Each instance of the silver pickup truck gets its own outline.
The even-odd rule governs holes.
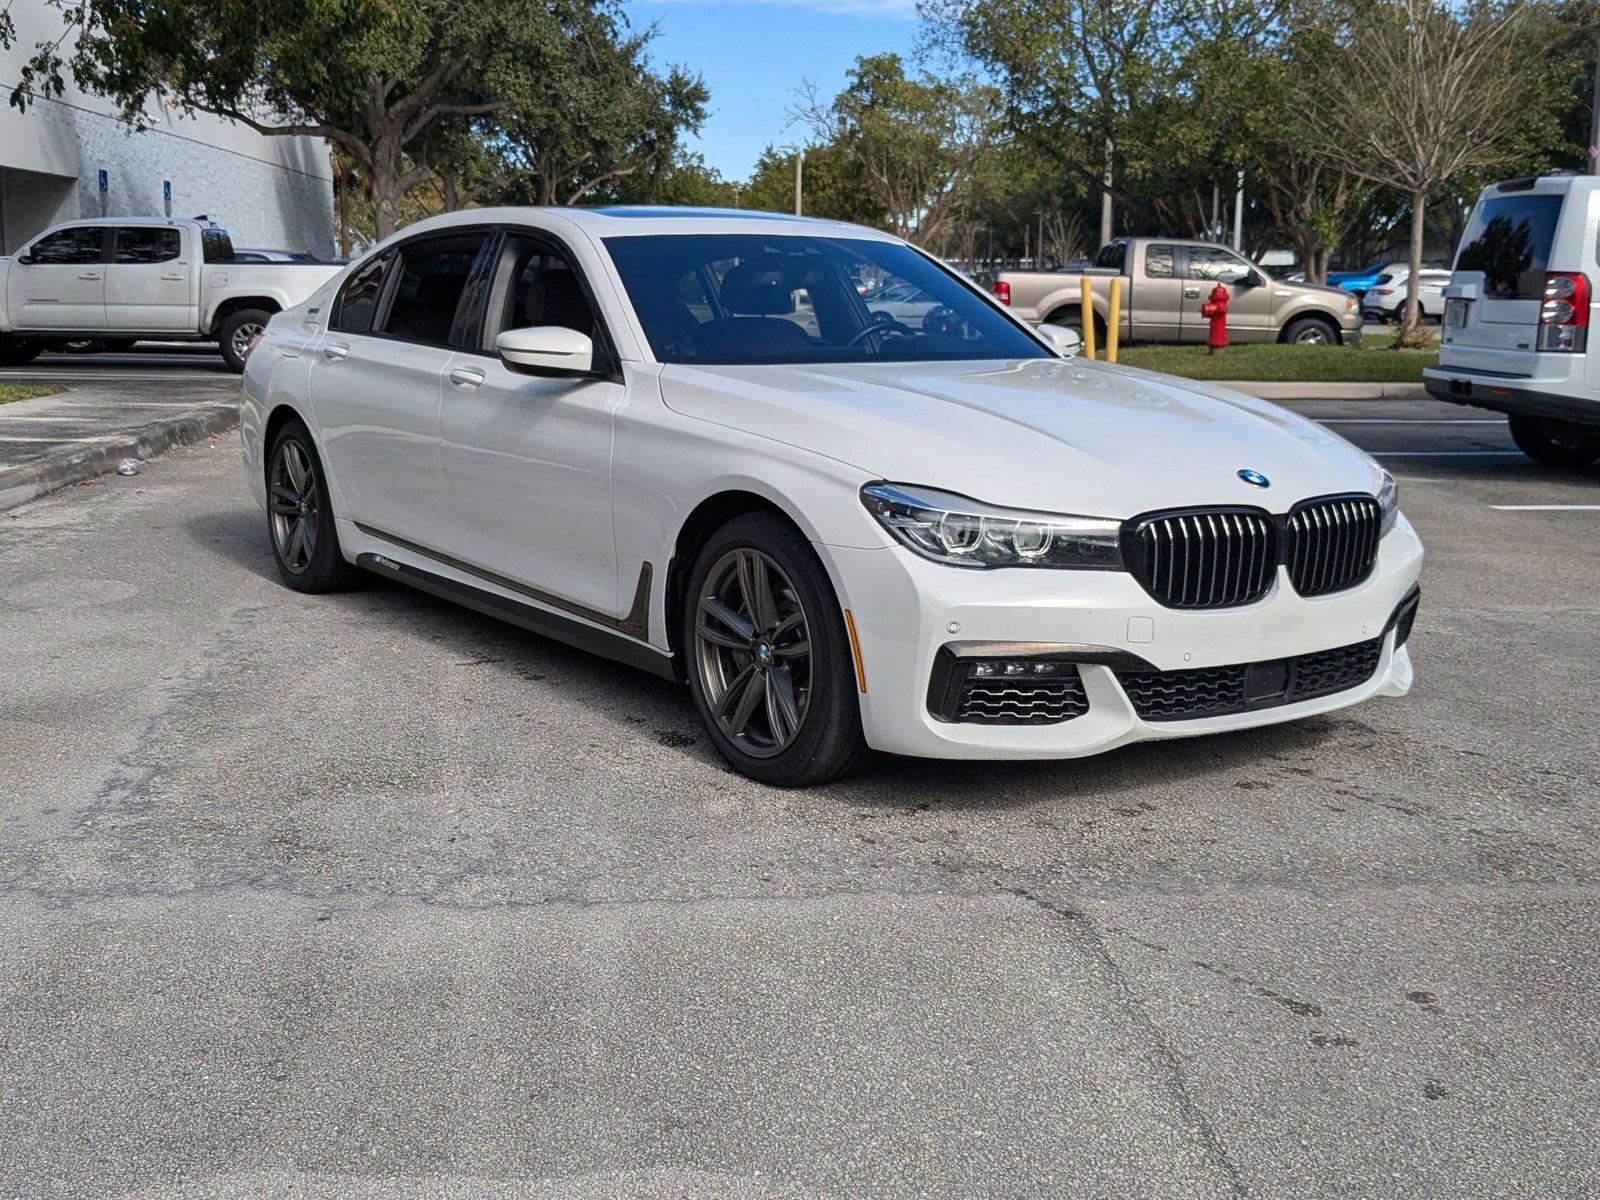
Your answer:
[[[1081,280],[1087,276],[1091,283],[1097,345],[1104,345],[1111,277],[1123,277],[1118,339],[1122,342],[1206,342],[1209,324],[1199,309],[1219,281],[1230,289],[1228,331],[1231,342],[1287,342],[1316,345],[1359,344],[1362,323],[1358,299],[1340,289],[1309,284],[1279,282],[1229,248],[1208,242],[1136,237],[1115,239],[1101,248],[1091,268],[1081,273],[1004,271],[989,284],[999,300],[1026,321],[1081,328]]]
[[[86,341],[114,345],[143,340],[217,341],[227,366],[241,372],[247,352],[273,314],[301,303],[344,267],[336,264],[236,262],[229,232],[206,219],[108,218],[60,224],[38,235],[9,258],[0,258],[0,365],[21,365],[48,348]]]

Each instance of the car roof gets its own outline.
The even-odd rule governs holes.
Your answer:
[[[749,234],[771,236],[827,236],[891,242],[898,240],[879,231],[843,222],[755,210],[657,206],[548,207],[518,206],[474,209],[427,219],[400,232],[498,222],[517,223],[541,216],[557,216],[598,238],[667,234]]]

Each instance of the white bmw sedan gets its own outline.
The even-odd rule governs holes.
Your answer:
[[[1422,545],[1398,509],[1394,481],[1365,454],[1312,422],[1226,390],[1066,356],[1052,330],[1032,331],[932,257],[892,237],[853,226],[754,213],[662,209],[520,210],[477,210],[421,222],[382,243],[303,304],[274,317],[244,373],[243,457],[284,583],[303,592],[332,591],[371,571],[686,684],[713,744],[741,772],[770,784],[811,784],[848,772],[869,750],[955,759],[1087,756],[1135,741],[1283,722],[1407,690]],[[912,289],[932,301],[916,327],[871,308],[870,295]]]

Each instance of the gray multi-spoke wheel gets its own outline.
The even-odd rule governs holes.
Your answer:
[[[1325,346],[1337,344],[1339,334],[1329,322],[1319,317],[1303,317],[1295,320],[1288,325],[1283,334],[1281,340],[1287,343],[1306,346]]]
[[[726,736],[748,754],[763,759],[781,753],[796,737],[805,721],[811,688],[811,650],[805,609],[793,584],[783,569],[759,549],[743,548],[730,551],[715,563],[700,592],[695,633],[696,666],[716,720]]]
[[[291,574],[300,575],[309,568],[315,553],[320,511],[316,471],[304,447],[295,439],[283,439],[278,445],[271,467],[269,479],[269,509],[273,541],[280,562]]]
[[[815,550],[797,528],[776,513],[753,512],[732,519],[700,545],[682,592],[677,638],[695,705],[713,744],[736,770],[759,781],[780,786],[800,786],[834,779],[854,769],[866,756],[858,695],[864,676],[857,670],[841,606]]]
[[[269,536],[281,579],[294,590],[316,593],[344,590],[362,580],[362,573],[346,561],[341,550],[332,511],[329,488],[310,433],[300,419],[292,417],[280,426],[267,451],[266,482]]]

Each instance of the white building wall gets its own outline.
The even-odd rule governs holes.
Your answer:
[[[137,131],[118,117],[114,104],[70,86],[60,100],[32,100],[24,113],[7,106],[0,110],[0,242],[8,253],[49,225],[62,220],[97,217],[103,212],[98,172],[107,172],[106,216],[164,216],[163,182],[171,181],[173,215],[187,218],[204,212],[230,229],[236,245],[302,250],[331,258],[335,243],[331,166],[326,145],[318,139],[261,135],[246,127],[204,114],[186,116],[156,99],[146,106],[146,129]],[[13,47],[0,52],[0,88],[8,95],[36,41],[59,36],[62,16],[43,0],[13,0],[11,11],[19,34]]]

